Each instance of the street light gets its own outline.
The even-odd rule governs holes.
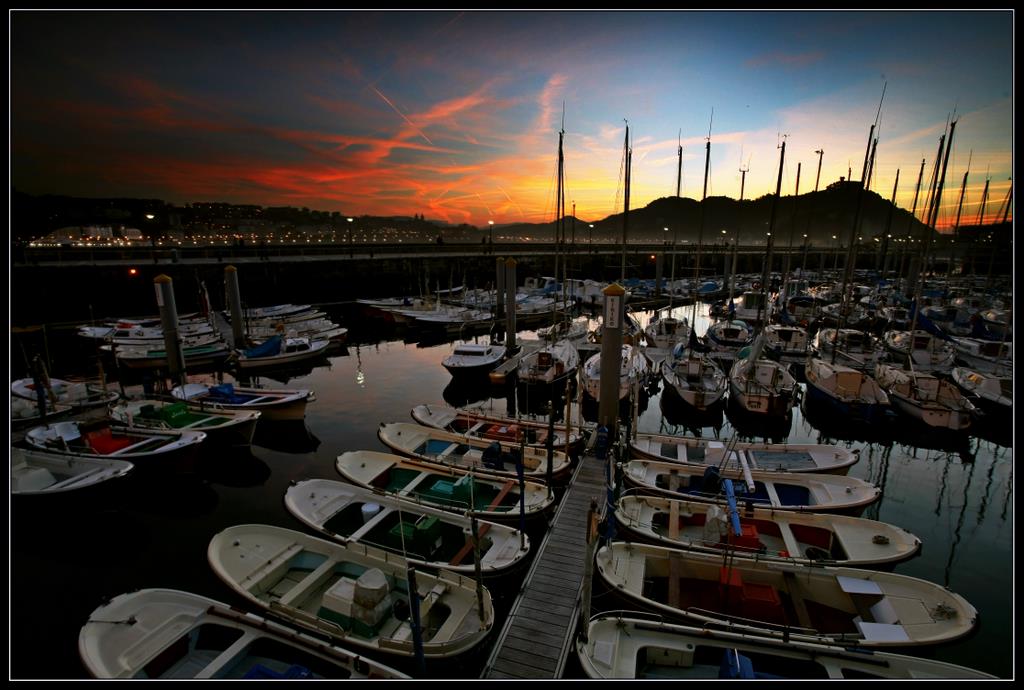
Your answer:
[[[493,227],[494,223],[493,219],[488,221],[489,227],[489,245],[493,245]]]
[[[353,246],[352,248],[353,240],[353,226],[354,218],[348,216],[347,220],[348,226],[348,241],[350,256],[354,255],[353,254]]]
[[[593,250],[593,232],[594,224],[589,224],[589,241],[591,253]]]
[[[666,227],[663,228],[663,229],[666,234],[666,238],[669,229]],[[667,246],[668,242],[667,237],[664,241],[664,242]]]

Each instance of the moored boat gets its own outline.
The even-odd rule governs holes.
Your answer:
[[[405,559],[376,548],[358,544],[343,545],[271,525],[239,525],[225,529],[212,538],[206,553],[213,571],[233,590],[251,603],[293,624],[341,643],[379,652],[408,657],[415,655],[411,606],[418,606],[423,656],[428,659],[451,658],[475,649],[487,636],[494,623],[494,610],[489,591],[482,586],[479,602],[474,580],[441,569],[435,574],[414,570]],[[416,582],[414,598],[409,582]]]
[[[234,357],[237,366],[241,371],[289,365],[298,362],[305,361],[322,356],[330,344],[329,339],[313,340],[307,337],[286,337],[274,336],[256,347],[243,350],[236,350]]]
[[[502,417],[464,408],[457,409],[445,406],[423,404],[412,408],[411,415],[416,422],[425,426],[458,434],[462,434],[490,441],[520,442],[525,434],[526,445],[546,448],[547,439],[549,434],[547,421]],[[568,431],[564,423],[554,424],[553,444],[555,449],[565,450],[567,442],[571,449],[577,448],[584,438],[578,430]]]
[[[882,495],[879,488],[862,480],[849,476],[807,473],[750,471],[748,483],[746,472],[731,470],[720,471],[715,465],[704,468],[650,460],[632,460],[624,465],[624,479],[629,485],[673,498],[724,504],[728,502],[722,486],[723,480],[729,479],[733,482],[736,500],[740,505],[807,512],[836,512],[857,515]]]
[[[64,421],[29,429],[25,435],[25,440],[34,447],[50,452],[75,457],[110,457],[148,464],[150,460],[176,458],[190,454],[207,436],[202,431],[175,431],[119,427],[112,425],[107,418],[90,422]]]
[[[457,434],[420,425],[400,422],[396,423],[381,423],[378,429],[378,436],[383,443],[397,453],[411,457],[423,462],[464,468],[501,476],[517,476],[516,464],[521,461],[526,478],[543,479],[549,474],[556,479],[566,475],[571,468],[570,459],[563,451],[553,451],[550,466],[546,449],[522,445],[521,439],[495,440],[477,438],[464,434]]]
[[[806,392],[810,403],[830,413],[841,415],[844,420],[868,424],[877,424],[889,422],[894,414],[888,396],[875,379],[863,371],[814,357],[808,357],[805,367]]]
[[[452,375],[472,375],[485,373],[496,367],[505,358],[506,350],[505,346],[494,344],[486,344],[466,343],[456,346],[451,354],[443,359],[442,364]]]
[[[649,372],[649,364],[646,358],[632,345],[626,344],[621,346],[620,361],[620,369],[618,379],[618,399],[622,400],[629,397],[635,389],[644,390]],[[581,379],[585,393],[594,401],[600,401],[601,361],[601,354],[599,352],[586,360],[580,372]]]
[[[953,383],[929,373],[907,371],[891,365],[877,364],[875,370],[875,377],[881,387],[886,391],[897,410],[931,427],[956,431],[967,431],[977,410]]]
[[[192,407],[201,411],[208,410],[257,410],[261,412],[263,421],[287,421],[304,419],[307,402],[315,400],[313,393],[307,389],[274,389],[237,386],[231,383],[211,385],[199,383],[189,383],[172,389],[172,396],[185,401]]]
[[[682,403],[700,412],[705,412],[723,402],[728,388],[728,378],[721,368],[709,354],[697,352],[692,348],[684,350],[683,345],[677,345],[671,355],[661,361],[660,370],[667,392],[674,394]]]
[[[310,479],[294,483],[285,493],[285,506],[295,517],[310,527],[341,543],[363,543],[401,555],[415,565],[452,570],[472,577],[478,567],[485,578],[505,573],[523,562],[530,549],[528,537],[511,526],[479,520],[392,495],[387,495],[349,483],[322,479]],[[474,528],[479,544],[479,558],[474,555]]]
[[[721,469],[738,470],[745,464],[749,470],[780,472],[813,473],[846,475],[859,458],[859,449],[853,450],[834,445],[808,444],[775,444],[735,441],[726,442],[704,438],[638,433],[630,442],[630,448],[636,456],[659,461],[681,463],[702,467],[715,466]]]
[[[706,679],[918,679],[987,679],[996,677],[973,669],[937,660],[872,650],[789,640],[785,642],[760,635],[682,625],[639,612],[605,612],[593,617],[576,641],[576,650],[584,672],[589,678],[606,679],[693,680]]]
[[[724,563],[720,555],[681,551],[665,547],[628,542],[613,542],[599,549],[595,562],[600,577],[612,590],[638,605],[692,624],[721,628],[783,640],[875,648],[925,646],[953,641],[969,634],[976,624],[977,612],[971,604],[951,590],[926,580],[899,574],[843,567],[812,567],[787,563],[736,559]]]
[[[619,498],[615,511],[617,525],[627,532],[631,540],[651,542],[678,549],[808,565],[838,565],[849,567],[887,568],[915,556],[921,548],[921,540],[899,527],[875,520],[828,513],[805,513],[761,508],[743,509],[732,515],[728,507],[696,501],[687,501],[658,496],[627,493]]]
[[[12,447],[11,452],[11,495],[17,496],[66,495],[96,487],[129,474],[135,468],[131,462],[112,458],[92,457],[77,457],[44,451]]]
[[[535,481],[524,480],[521,492],[519,481],[474,472],[458,468],[417,462],[401,456],[373,451],[346,451],[336,458],[336,470],[347,480],[357,485],[404,499],[433,506],[460,514],[471,512],[481,518],[489,520],[518,520],[521,515],[527,519],[543,515],[554,505],[554,493],[548,486]]]
[[[246,446],[251,444],[261,412],[257,410],[221,410],[209,409],[201,411],[192,408],[184,401],[169,401],[150,399],[126,400],[109,408],[109,414],[114,421],[129,427],[175,430],[199,430],[207,434],[209,443],[238,446]]]
[[[405,674],[380,663],[268,619],[189,592],[166,589],[144,589],[116,596],[95,609],[79,632],[78,647],[80,656],[88,672],[96,678],[151,679],[355,679],[408,678]]]

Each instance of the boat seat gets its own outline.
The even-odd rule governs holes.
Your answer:
[[[450,566],[458,566],[473,549],[473,540],[471,534],[461,549],[452,558],[449,563]],[[483,523],[478,526],[477,537],[481,538],[490,530],[490,523]]]
[[[88,432],[83,436],[89,447],[93,449],[96,453],[103,455],[109,455],[132,445],[136,442],[130,438],[120,437],[114,437],[110,428],[107,427],[100,429]]]

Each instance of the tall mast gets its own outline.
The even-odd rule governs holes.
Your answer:
[[[916,212],[926,159],[922,158],[913,201],[912,209],[907,224],[906,235],[903,239],[900,255],[900,265],[897,277],[897,290],[900,290],[902,284],[903,268],[904,260],[911,251],[909,244],[912,238],[912,225],[916,218]]]
[[[677,201],[677,205],[680,209],[680,217],[673,224],[673,235],[669,291],[669,313],[671,313],[671,307],[673,300],[675,285],[676,252],[678,228],[681,218],[681,201]],[[682,159],[683,148],[681,145],[681,130],[680,128],[677,149],[678,160],[677,169],[677,174],[676,197],[680,200],[681,188],[681,181]]]
[[[624,148],[625,169],[624,178],[624,201],[623,230],[621,264],[621,282],[625,284],[626,262],[626,247],[628,235],[628,222],[629,208],[630,186],[631,152],[629,144],[629,135],[628,120],[625,131]]]
[[[980,208],[976,223],[979,227],[983,224],[984,218],[984,213],[987,200],[990,182],[990,178],[986,177]]]
[[[713,121],[713,107],[709,124],[709,132],[706,143],[706,153],[702,196],[700,208],[700,220],[698,236],[698,246],[695,265],[695,275],[693,293],[693,316],[692,323],[696,325],[697,299],[699,285],[700,267],[703,233],[705,218],[705,203],[707,191],[711,144],[711,132]]]
[[[819,189],[820,176],[822,164],[823,153],[823,149],[813,151],[818,154],[819,158],[817,169],[816,181],[814,190],[816,193]]]
[[[874,133],[879,121],[882,104],[884,100],[885,91],[887,87],[887,82],[885,82],[879,104],[876,114],[876,118],[869,131],[869,135],[865,155],[864,166],[862,170],[861,181],[861,186],[864,187],[868,186],[870,173],[869,170],[869,158],[874,158],[871,153],[873,142],[876,147],[878,141],[873,139]]]
[[[971,150],[967,167],[964,174],[957,207],[956,219],[954,223],[953,240],[954,251],[957,244],[959,244],[960,236],[960,223],[970,166],[971,161],[973,154],[973,150]],[[952,274],[952,268],[953,258],[952,253],[947,267],[947,275]]]
[[[739,222],[736,226],[734,234],[734,243],[731,272],[728,288],[728,296],[731,301],[733,295],[733,288],[737,267],[737,263],[739,240],[739,233],[743,223]],[[749,169],[749,160],[748,165],[744,167],[741,161],[741,166],[738,171],[741,172],[741,186],[739,200],[741,203],[744,197],[745,177]]]
[[[564,159],[563,150],[564,128],[564,109],[563,112],[562,125],[559,132],[556,210],[554,277],[557,282],[559,278],[559,260],[560,246],[564,241],[565,237],[564,176]]]
[[[890,205],[887,217],[886,226],[882,242],[883,249],[882,254],[881,278],[884,279],[887,271],[888,245],[891,235],[890,231],[896,202],[896,198],[900,174],[900,170],[898,167],[896,174]]]
[[[762,273],[762,287],[763,299],[759,302],[757,320],[760,324],[762,306],[767,307],[767,300],[769,292],[769,284],[771,272],[772,251],[773,235],[778,201],[781,194],[781,186],[784,166],[785,148],[785,134],[781,146],[780,161],[775,195],[771,205],[769,227],[767,238],[767,254]],[[766,309],[765,321],[767,321],[768,314]]]
[[[943,158],[942,169],[938,182],[936,194],[932,201],[929,225],[925,228],[926,234],[922,250],[922,264],[926,261],[938,214],[938,208],[940,204],[945,175],[950,151],[952,147],[953,135],[955,130],[956,120],[950,122],[949,136],[946,141],[945,154]],[[923,270],[919,273],[915,295],[915,306],[911,329],[911,334],[916,328],[919,313],[921,308],[920,300],[922,295],[925,271]],[[938,167],[938,159],[935,166]]]
[[[791,258],[797,213],[797,209],[799,204],[799,188],[801,168],[801,163],[798,162],[793,208],[793,213],[790,225],[789,246],[784,263],[783,276],[783,290],[789,278],[790,270]]]

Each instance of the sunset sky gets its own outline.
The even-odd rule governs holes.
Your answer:
[[[11,178],[17,191],[95,197],[147,197],[179,204],[204,201],[297,206],[352,215],[409,215],[474,224],[550,221],[554,218],[558,136],[564,103],[566,205],[590,221],[621,211],[624,119],[633,137],[632,208],[676,192],[677,140],[683,145],[682,196],[701,198],[706,140],[711,131],[709,196],[740,197],[740,166],[748,167],[744,197],[774,193],[782,135],[787,143],[782,193],[794,194],[799,163],[801,193],[813,190],[822,149],[821,188],[849,173],[859,180],[869,133],[883,92],[873,190],[888,199],[899,168],[898,205],[910,210],[922,158],[927,182],[947,120],[957,119],[939,225],[952,224],[969,159],[970,171],[961,225],[976,222],[986,178],[991,179],[986,214],[991,222],[1004,203],[1012,176],[1013,16],[1009,11],[947,12],[127,12],[11,11]]]

